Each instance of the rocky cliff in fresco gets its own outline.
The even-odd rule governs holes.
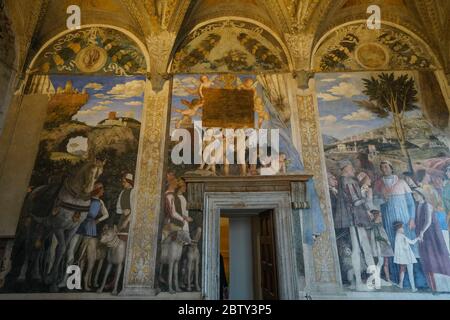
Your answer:
[[[50,76],[50,98],[45,123],[41,133],[39,150],[24,203],[12,254],[12,267],[6,279],[5,291],[55,291],[67,290],[67,275],[61,271],[68,265],[75,264],[81,267],[83,279],[81,290],[112,290],[114,294],[120,290],[119,281],[123,264],[130,220],[133,212],[134,178],[140,130],[141,111],[143,95],[143,81],[137,77],[132,78],[59,76]],[[110,242],[118,243],[110,249],[116,252],[116,260],[110,261],[106,256]],[[111,275],[109,264],[117,266]]]

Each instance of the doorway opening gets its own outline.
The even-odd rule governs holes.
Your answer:
[[[220,274],[219,295],[221,299],[240,300],[278,300],[278,283],[275,239],[274,210],[221,210],[220,215]]]

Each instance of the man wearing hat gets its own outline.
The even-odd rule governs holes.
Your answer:
[[[406,181],[394,174],[394,168],[391,162],[387,160],[380,161],[380,170],[383,176],[375,183],[375,195],[380,205],[380,210],[382,214],[384,226],[388,236],[390,243],[394,245],[395,251],[395,240],[396,232],[393,226],[395,222],[399,221],[403,223],[405,235],[410,239],[415,239],[415,222],[416,208],[411,188]],[[399,279],[399,268],[390,260],[390,272],[394,282],[398,283]],[[411,247],[416,257],[419,257],[418,247],[416,243]],[[422,274],[423,279],[418,279],[418,286],[421,286],[425,279]],[[415,273],[417,277],[421,277],[418,270]]]
[[[134,187],[133,175],[130,173],[126,173],[122,179],[122,183],[123,189],[119,195],[116,206],[116,213],[118,216],[118,230],[120,235],[123,240],[127,240],[128,231],[131,218],[132,214],[134,211],[134,192],[133,185]]]
[[[367,204],[361,193],[359,182],[355,175],[355,171],[353,165],[350,160],[344,160],[339,162],[339,167],[341,171],[341,175],[339,179],[339,190],[334,221],[336,229],[349,229],[351,239],[352,251],[352,264],[356,280],[356,290],[361,291],[368,291],[368,286],[363,285],[361,277],[361,265],[360,258],[361,250],[363,251],[365,260],[367,266],[371,266],[375,265],[366,228],[370,226],[370,221],[368,212],[370,209]]]

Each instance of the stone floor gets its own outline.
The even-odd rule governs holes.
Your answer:
[[[450,293],[436,293],[434,294],[430,292],[418,292],[414,293],[406,291],[400,292],[359,292],[346,290],[341,294],[336,295],[330,294],[311,294],[311,299],[314,300],[450,300]]]
[[[185,292],[175,294],[171,294],[167,292],[162,292],[154,296],[115,296],[108,293],[103,293],[75,292],[73,293],[31,293],[9,294],[0,294],[0,300],[199,300],[201,297],[201,293],[197,292],[193,293]]]
[[[171,294],[166,292],[162,292],[155,296],[114,296],[109,293],[104,293],[100,294],[94,293],[78,292],[80,293],[41,293],[7,294],[0,294],[0,300],[200,300],[202,295],[198,292],[194,293],[182,292],[184,293]],[[419,292],[415,293],[407,292],[358,292],[346,290],[340,294],[311,294],[309,298],[312,300],[450,300],[450,293],[440,294],[434,294],[426,292]],[[306,298],[304,292],[299,295]]]

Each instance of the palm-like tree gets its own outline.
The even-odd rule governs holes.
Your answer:
[[[363,79],[365,89],[362,92],[369,97],[369,101],[354,101],[360,106],[382,118],[386,118],[391,114],[393,118],[393,124],[403,155],[407,158],[410,171],[413,172],[413,168],[410,156],[406,146],[406,135],[404,123],[404,117],[406,112],[418,109],[418,106],[416,105],[418,92],[416,88],[414,79],[408,75],[404,74],[396,78],[393,73],[382,73],[377,78]]]

